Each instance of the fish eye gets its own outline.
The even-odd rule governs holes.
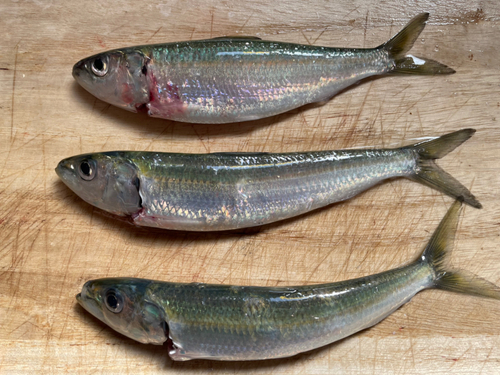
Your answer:
[[[105,298],[105,304],[108,309],[109,310],[114,313],[120,313],[123,309],[124,301],[122,295],[117,291],[113,289],[108,289],[110,290],[106,291]]]
[[[95,177],[97,173],[96,162],[93,160],[83,160],[80,164],[78,168],[78,172],[80,176],[83,180],[89,181],[95,178]]]
[[[99,57],[95,58],[91,64],[91,68],[93,73],[97,76],[102,77],[106,75],[108,71],[108,58],[103,56],[104,57]]]

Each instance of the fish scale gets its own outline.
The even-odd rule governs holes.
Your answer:
[[[168,324],[168,335],[173,345],[168,354],[175,360],[187,360],[195,358],[209,358],[221,360],[248,360],[286,357],[333,342],[374,324],[406,302],[419,291],[432,285],[433,280],[431,268],[421,262],[379,274],[342,282],[305,286],[277,287],[245,287],[222,285],[169,283],[165,282],[148,282],[142,298],[162,309]]]
[[[369,153],[357,151],[327,152],[317,152],[306,154],[280,154],[252,156],[219,155],[141,154],[141,158],[136,158],[134,153],[129,153],[127,158],[139,168],[140,193],[144,210],[139,221],[154,218],[169,220],[175,230],[176,219],[198,220],[198,230],[229,229],[257,225],[294,216],[336,201],[347,199],[358,191],[363,190],[387,178],[413,174],[416,167],[415,152],[408,150],[383,150]]]
[[[152,48],[151,53],[151,61],[148,66],[149,74],[155,79],[154,95],[160,103],[174,100],[173,94],[181,98],[190,116],[197,122],[244,121],[260,117],[264,106],[268,115],[280,113],[289,108],[294,108],[330,97],[340,90],[350,85],[355,81],[374,74],[382,74],[390,70],[392,66],[388,53],[382,50],[352,50],[348,52],[339,49],[262,41],[242,41],[221,42],[217,41],[189,42],[164,48]],[[152,115],[160,115],[155,110],[162,111],[154,101],[149,106]],[[175,120],[182,120],[184,113],[180,112],[169,117]]]

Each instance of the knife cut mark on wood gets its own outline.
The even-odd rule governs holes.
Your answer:
[[[13,139],[14,117],[15,92],[16,80],[17,66],[18,50],[19,42],[18,42],[15,47],[15,54],[14,67],[13,78],[12,89],[11,110],[11,124],[10,141],[12,147]]]

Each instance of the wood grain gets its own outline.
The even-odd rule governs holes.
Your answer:
[[[407,180],[395,180],[373,189],[352,200],[287,221],[244,231],[210,234],[171,232],[137,228],[108,218],[79,199],[60,182],[53,170],[61,158],[80,153],[119,149],[204,152],[229,151],[290,151],[335,149],[349,147],[401,145],[414,138],[439,135],[469,126],[479,130],[473,138],[439,163],[472,190],[484,206],[484,210],[464,209],[452,263],[500,285],[500,171],[499,130],[500,93],[499,50],[500,5],[496,0],[380,1],[232,1],[96,2],[39,0],[1,2],[0,12],[0,266],[0,373],[158,373],[283,374],[452,373],[457,374],[496,373],[500,371],[500,306],[498,302],[437,291],[425,291],[379,325],[327,347],[288,359],[246,363],[225,363],[206,361],[175,363],[168,358],[165,348],[140,344],[119,335],[90,316],[77,305],[74,297],[87,279],[110,276],[133,276],[173,281],[273,285],[327,282],[376,273],[413,259],[420,251],[453,200],[435,191]],[[411,17],[423,11],[431,12],[430,22],[411,52],[451,65],[458,73],[445,77],[390,77],[369,81],[339,95],[323,106],[312,106],[265,120],[233,125],[185,125],[128,113],[95,99],[78,86],[70,75],[73,62],[99,51],[129,45],[230,35],[255,35],[266,39],[342,47],[377,46],[399,30]]]

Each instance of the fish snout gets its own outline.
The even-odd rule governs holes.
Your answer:
[[[64,181],[66,181],[69,175],[74,174],[71,172],[75,169],[74,168],[73,164],[69,161],[65,159],[65,160],[60,161],[55,169],[56,174]]]
[[[85,61],[83,60],[78,61],[73,67],[72,74],[75,79],[80,76],[81,71],[85,69]]]
[[[94,316],[102,321],[105,321],[103,313],[100,307],[100,304],[96,298],[95,291],[93,287],[88,282],[82,287],[82,291],[75,296],[78,303],[86,310]]]

